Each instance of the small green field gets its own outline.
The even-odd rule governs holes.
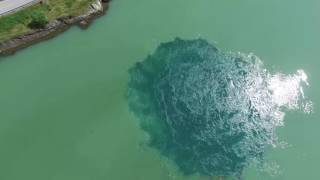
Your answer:
[[[30,32],[31,32],[35,29],[29,26],[35,16],[39,16],[40,15],[42,19],[49,21],[65,16],[74,16],[79,15],[85,11],[88,7],[94,0],[47,0],[48,3],[37,4],[33,6],[27,8],[13,14],[8,15],[0,18],[0,43],[14,37]]]

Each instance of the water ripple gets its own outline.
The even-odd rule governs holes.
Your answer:
[[[197,173],[204,176],[233,176],[240,177],[244,168],[256,161],[263,161],[264,154],[268,146],[275,147],[280,144],[275,132],[276,128],[284,125],[285,111],[301,109],[308,113],[312,111],[312,104],[305,96],[303,90],[304,85],[308,85],[306,73],[302,70],[298,70],[295,74],[287,75],[279,73],[271,74],[264,66],[261,60],[256,56],[252,54],[225,52],[221,51],[203,39],[191,40],[185,40],[177,39],[171,42],[161,44],[156,51],[130,69],[130,80],[128,86],[128,99],[131,110],[139,117],[141,128],[146,131],[149,136],[149,145],[159,150],[161,154],[173,160],[184,174],[192,174]]]

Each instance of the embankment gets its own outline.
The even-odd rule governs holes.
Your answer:
[[[52,21],[47,24],[45,28],[36,30],[30,33],[18,36],[1,43],[0,44],[0,56],[5,56],[14,54],[17,51],[39,42],[49,39],[54,37],[60,33],[65,31],[73,25],[78,25],[83,29],[87,28],[94,19],[105,14],[109,6],[110,0],[97,0],[93,3],[92,3],[86,12],[78,16],[61,17]]]

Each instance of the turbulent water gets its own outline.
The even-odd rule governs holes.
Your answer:
[[[272,74],[265,69],[262,62],[257,56],[250,54],[223,52],[203,39],[191,40],[185,40],[177,39],[171,42],[161,44],[154,53],[130,69],[130,78],[128,89],[129,106],[141,121],[140,125],[150,137],[149,142],[150,146],[159,150],[161,154],[173,160],[185,175],[197,173],[203,176],[235,176],[240,177],[244,168],[254,160],[261,161],[268,146],[277,147],[278,139],[275,133],[277,127],[282,126],[286,110],[302,109],[306,112],[312,111],[312,105],[304,96],[302,86],[307,85],[307,76],[302,70],[298,70],[296,74],[288,75],[278,73]]]

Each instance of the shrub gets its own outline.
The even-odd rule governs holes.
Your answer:
[[[31,16],[31,22],[27,25],[32,29],[40,29],[45,27],[48,22],[48,19],[47,18],[43,13],[39,12],[34,12]]]

